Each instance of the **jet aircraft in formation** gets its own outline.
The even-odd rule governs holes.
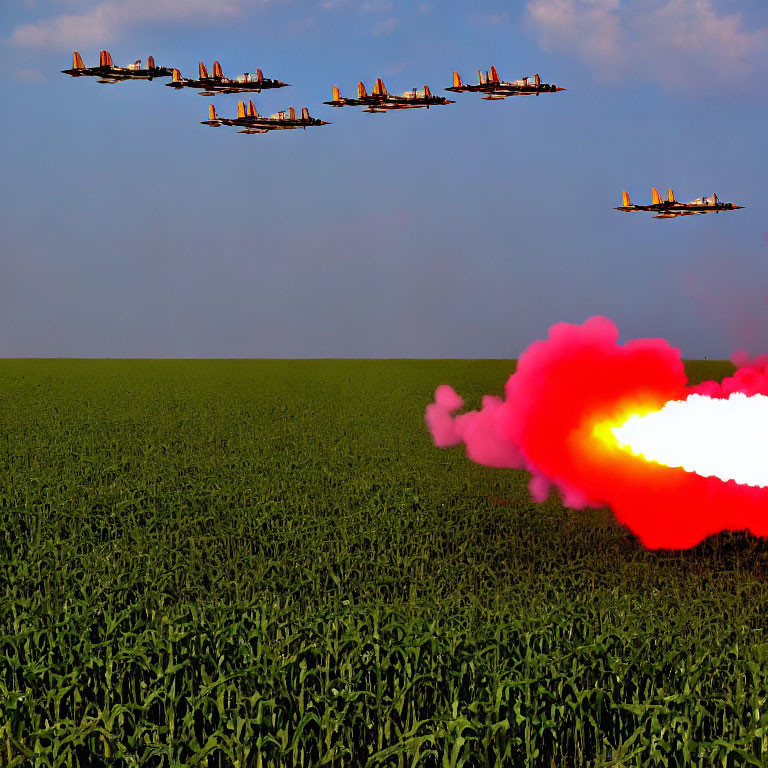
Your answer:
[[[361,82],[358,83],[358,98],[343,98],[337,85],[332,87],[332,100],[323,103],[334,107],[353,106],[366,106],[363,112],[376,113],[383,113],[391,110],[420,108],[455,103],[444,97],[434,96],[426,84],[421,92],[415,88],[402,94],[401,96],[389,94],[381,78],[378,78],[370,95],[366,91],[365,85]]]
[[[539,74],[533,75],[533,83],[528,82],[531,78],[527,77],[511,82],[500,81],[496,68],[492,66],[490,71],[484,74],[478,69],[478,85],[465,85],[457,72],[453,72],[453,86],[444,90],[456,92],[479,92],[485,94],[482,99],[489,100],[498,100],[517,95],[538,95],[542,93],[562,91],[567,89],[552,84],[542,83]]]
[[[148,57],[146,69],[141,67],[141,59],[125,67],[119,67],[114,65],[109,51],[103,49],[100,53],[100,64],[96,67],[85,67],[81,54],[77,51],[73,52],[73,68],[61,71],[74,77],[89,76],[95,76],[100,78],[97,82],[111,84],[123,81],[140,79],[151,80],[156,77],[167,77],[172,75],[172,69],[164,67],[157,67],[152,56]]]
[[[247,109],[242,101],[238,102],[238,118],[219,118],[213,104],[209,105],[209,119],[201,123],[214,127],[219,127],[223,125],[241,127],[240,133],[250,134],[265,133],[271,130],[283,130],[303,128],[331,124],[322,120],[310,117],[308,108],[303,107],[301,118],[297,118],[293,107],[289,107],[288,116],[284,110],[274,114],[269,117],[261,116],[257,113],[252,99]]]
[[[633,205],[626,190],[622,192],[622,205],[614,209],[627,212],[640,211],[648,211],[657,213],[653,218],[665,219],[693,215],[699,215],[716,212],[735,210],[744,207],[729,202],[725,203],[720,201],[714,193],[711,197],[702,197],[687,203],[676,201],[672,188],[668,190],[668,197],[666,201],[662,199],[657,189],[652,187],[652,203],[648,205]]]
[[[99,67],[85,67],[80,53],[74,51],[72,69],[61,71],[74,77],[96,76],[99,83],[113,83],[134,79],[152,80],[157,77],[173,77],[168,87],[201,89],[201,95],[253,92],[284,87],[289,84],[264,77],[260,68],[255,75],[247,72],[232,79],[224,77],[219,61],[214,62],[212,75],[208,74],[205,64],[199,62],[199,79],[183,78],[178,68],[156,67],[153,57],[149,56],[146,68],[142,68],[140,60],[123,68],[115,66],[109,51],[101,50]],[[400,95],[389,94],[381,78],[377,79],[370,96],[362,82],[358,82],[358,99],[342,97],[337,85],[332,87],[332,100],[323,103],[334,107],[363,106],[365,112],[380,113],[398,109],[411,109],[456,103],[444,97],[434,96],[426,84],[422,90],[413,89]],[[269,117],[259,115],[251,99],[247,108],[243,101],[238,102],[238,116],[234,118],[219,118],[213,105],[209,105],[209,119],[201,122],[212,127],[229,126],[241,128],[240,133],[252,134],[328,125],[326,121],[311,117],[307,108],[303,108],[300,119],[293,108],[277,112]],[[457,72],[453,72],[453,86],[444,90],[455,92],[480,92],[485,100],[498,100],[517,95],[535,95],[566,90],[553,84],[542,83],[538,74],[520,79],[513,82],[501,81],[493,65],[485,74],[478,69],[478,85],[465,85]],[[652,188],[652,202],[648,205],[633,205],[626,190],[622,192],[623,204],[615,209],[626,212],[643,211],[656,213],[655,218],[663,219],[740,209],[744,206],[721,202],[715,194],[685,203],[676,201],[672,188],[668,192],[668,200],[663,200],[656,188]]]
[[[199,76],[197,80],[189,78],[182,78],[179,69],[172,69],[172,82],[165,84],[169,87],[180,89],[185,87],[202,89],[200,95],[211,96],[217,93],[226,93],[261,92],[262,90],[286,87],[288,84],[275,79],[264,78],[262,70],[258,68],[255,75],[247,72],[232,79],[225,77],[219,62],[214,61],[212,75],[209,75],[203,62],[199,62]]]

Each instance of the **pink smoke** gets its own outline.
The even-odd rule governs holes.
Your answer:
[[[693,393],[726,398],[732,393],[768,394],[768,359],[737,356],[741,368],[720,383],[711,381],[689,388],[679,351],[662,339],[638,339],[619,346],[617,327],[605,317],[593,317],[580,326],[559,323],[550,329],[548,340],[535,342],[521,355],[516,370],[505,383],[505,397],[484,396],[480,410],[453,416],[463,403],[461,397],[447,384],[436,388],[435,401],[426,408],[425,419],[437,446],[465,445],[467,458],[488,466],[528,470],[531,474],[529,489],[535,502],[546,500],[553,485],[560,491],[564,505],[574,508],[611,506],[620,522],[630,527],[648,547],[686,548],[723,529],[745,530],[768,537],[768,489],[746,486],[647,461],[595,436],[596,424],[621,422],[632,414],[658,410],[671,400],[683,400]]]

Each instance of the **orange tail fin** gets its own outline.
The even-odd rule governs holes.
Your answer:
[[[84,69],[85,67],[80,53],[75,51],[73,54],[73,64],[72,69]]]
[[[223,74],[221,66],[219,62],[215,61],[213,65],[213,77],[223,78]]]
[[[425,85],[424,88],[425,97],[431,97],[432,95],[428,85]]]
[[[387,90],[381,78],[377,78],[377,83],[376,83],[379,89],[379,94],[382,95],[387,95]]]
[[[294,107],[290,107],[289,110],[289,118],[290,120],[294,120],[296,119]]]
[[[258,114],[255,107],[253,100],[250,100],[249,103],[248,116],[253,117],[258,117]]]
[[[109,67],[113,67],[113,61],[111,55],[109,51],[106,50],[102,53],[104,53],[104,65]]]
[[[460,75],[455,71],[453,73],[453,86],[456,87],[462,87],[463,85]]]
[[[155,68],[155,62],[153,56],[149,56],[147,61],[147,65],[148,69],[151,69]]]
[[[180,82],[181,80],[181,75],[179,70],[175,68],[173,70],[173,82]]]
[[[99,66],[104,68],[105,64],[105,51],[103,50],[101,51],[100,52],[100,61]]]
[[[367,92],[363,82],[359,82],[358,85],[358,98],[362,99],[363,98],[367,97]]]
[[[628,194],[626,191],[622,191],[622,206],[623,206],[627,207],[632,205]]]
[[[217,118],[215,108],[213,104],[209,104],[209,120],[216,120]]]
[[[491,77],[493,82],[495,83],[499,83],[500,81],[498,74],[494,65],[491,68]]]
[[[675,202],[674,191],[670,188],[669,190],[668,188],[668,202]]]
[[[302,110],[302,119],[309,122],[310,118],[308,108],[304,107]]]
[[[338,87],[339,86],[334,85],[332,88],[332,101],[339,101],[341,100],[340,91]]]
[[[202,79],[207,79],[208,77],[208,73],[206,68],[203,62],[199,62],[199,78]]]
[[[478,80],[480,85],[485,84],[486,80],[485,80],[482,72],[479,68],[478,71]]]
[[[652,204],[661,204],[662,202],[661,196],[656,188],[652,188]]]
[[[245,104],[243,101],[239,101],[238,104],[238,118],[242,118],[246,117],[246,111]]]
[[[535,74],[534,78],[534,82],[537,87],[540,86],[541,82],[541,80],[539,74]]]

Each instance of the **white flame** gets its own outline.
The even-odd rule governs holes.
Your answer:
[[[748,396],[742,393],[733,393],[728,399],[712,398],[695,394],[682,401],[670,401],[660,410],[643,416],[633,415],[621,426],[612,428],[612,432],[622,447],[649,460],[672,467],[680,467],[689,472],[758,487],[768,487],[768,397],[761,395]]]

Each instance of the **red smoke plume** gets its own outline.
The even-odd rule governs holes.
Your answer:
[[[648,461],[621,448],[605,424],[622,424],[630,415],[659,411],[667,401],[682,400],[695,393],[723,399],[732,393],[768,394],[768,369],[763,358],[749,362],[720,384],[712,380],[689,388],[679,351],[661,339],[639,339],[619,346],[617,327],[607,318],[593,317],[580,326],[561,323],[551,327],[547,341],[536,341],[521,355],[515,372],[505,384],[505,398],[484,396],[481,410],[455,416],[451,414],[463,405],[460,396],[447,384],[437,388],[434,403],[427,406],[425,420],[438,447],[464,443],[469,459],[490,466],[527,469],[532,475],[529,488],[535,501],[545,501],[552,485],[558,488],[567,507],[610,506],[620,522],[632,530],[648,548],[685,549],[720,531],[747,529],[758,536],[768,536],[768,488],[737,484]]]

